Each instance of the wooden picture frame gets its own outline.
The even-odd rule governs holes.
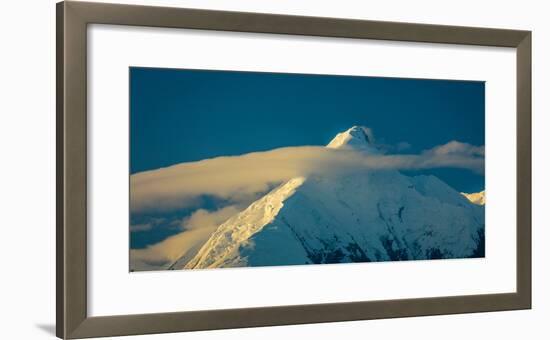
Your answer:
[[[61,338],[78,338],[266,326],[462,313],[527,309],[531,307],[531,32],[527,31],[340,19],[200,10],[66,1],[57,5],[57,288],[57,336]],[[433,43],[509,47],[517,50],[517,292],[513,293],[412,299],[286,306],[117,316],[91,317],[87,316],[87,28],[88,24],[103,24],[265,33]]]

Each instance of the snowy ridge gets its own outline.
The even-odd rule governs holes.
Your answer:
[[[360,170],[355,173],[343,175],[323,175],[295,178],[283,184],[252,204],[246,209],[222,223],[193,259],[186,264],[177,261],[173,269],[190,268],[208,268],[358,262],[449,258],[484,257],[484,210],[482,206],[472,204],[462,195],[434,176],[406,176],[395,170],[373,171]],[[334,137],[327,147],[338,149],[351,149],[369,152],[378,152],[372,142],[370,130],[360,127],[354,127]]]
[[[187,268],[202,267],[224,267],[228,258],[237,260],[233,265],[238,265],[238,256],[239,248],[247,245],[252,237],[259,232],[276,217],[280,210],[283,206],[283,202],[295,192],[296,188],[303,184],[305,178],[295,178],[276,188],[262,198],[251,205],[241,213],[229,219],[218,228],[197,254],[186,266]]]

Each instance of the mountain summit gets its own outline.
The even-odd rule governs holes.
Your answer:
[[[249,207],[222,223],[194,257],[189,261],[182,259],[175,262],[170,269],[195,268],[210,268],[384,261],[478,257],[484,257],[484,210],[482,206],[473,204],[465,197],[434,176],[407,176],[395,170],[371,170],[359,169],[355,172],[344,175],[330,173],[292,179],[284,183],[253,203]],[[371,131],[367,128],[355,126],[337,135],[326,147],[337,149],[351,149],[376,153]]]
[[[328,148],[339,149],[350,149],[363,151],[367,151],[377,153],[377,150],[373,143],[374,143],[374,138],[372,132],[369,128],[360,126],[354,126],[349,129],[343,132],[337,134],[327,146]]]

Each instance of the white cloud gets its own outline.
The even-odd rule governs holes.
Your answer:
[[[212,196],[238,205],[247,204],[274,185],[294,177],[307,176],[313,174],[327,174],[342,173],[364,169],[421,169],[443,167],[452,167],[468,169],[483,174],[484,164],[484,147],[453,141],[415,155],[367,155],[351,150],[342,150],[311,146],[281,148],[269,151],[251,153],[239,156],[213,158],[196,162],[184,163],[165,168],[135,174],[131,176],[131,212],[158,212],[199,206],[203,196]]]
[[[458,155],[465,156],[484,157],[485,153],[485,149],[484,146],[475,146],[467,143],[463,143],[456,141],[452,141],[443,145],[435,147],[427,152],[437,155]]]
[[[131,176],[131,211],[144,211],[167,210],[197,206],[201,203],[201,196],[212,196],[236,202],[246,201],[269,189],[273,185],[306,172],[310,172],[312,167],[327,160],[326,149],[321,147],[298,147],[294,148],[285,148],[264,152],[249,153],[245,155],[232,157],[221,157],[190,163],[185,163],[152,171],[135,174]]]
[[[143,249],[130,249],[130,269],[139,271],[143,270],[164,269],[174,261],[187,252],[192,251],[196,248],[202,246],[206,241],[213,231],[213,229],[205,228],[181,232],[158,243]]]
[[[196,211],[187,218],[180,221],[175,220],[184,230],[176,235],[171,236],[160,242],[143,249],[130,249],[130,268],[137,271],[144,270],[164,269],[176,260],[183,256],[190,257],[194,256],[216,228],[227,219],[242,210],[245,207],[231,206],[227,206],[221,209],[213,211],[208,211],[204,209],[200,209]]]
[[[154,226],[153,223],[142,223],[138,224],[131,224],[130,227],[130,231],[133,232],[138,232],[151,230],[153,227]]]
[[[454,141],[424,151],[418,155],[384,155],[379,157],[373,156],[368,158],[368,167],[375,169],[398,169],[407,170],[437,168],[460,168],[470,170],[480,174],[484,174],[484,146],[475,146],[465,143]]]
[[[188,230],[194,230],[202,228],[211,228],[216,227],[227,220],[230,217],[236,214],[246,207],[240,207],[233,205],[214,211],[210,211],[203,209],[199,209],[195,211],[192,215],[182,221],[181,222],[181,228]]]
[[[130,231],[133,232],[137,232],[148,231],[152,229],[162,223],[165,222],[165,218],[152,218],[147,221],[147,222],[143,223],[139,223],[133,224],[130,225]]]

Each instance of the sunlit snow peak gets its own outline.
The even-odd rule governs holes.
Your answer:
[[[343,132],[337,134],[327,146],[328,148],[339,149],[350,149],[355,150],[366,151],[376,153],[377,149],[374,145],[374,138],[371,129],[361,126],[354,126],[349,129]]]
[[[482,191],[477,193],[460,193],[464,196],[471,202],[478,205],[485,205],[486,198],[485,197],[485,190]]]

